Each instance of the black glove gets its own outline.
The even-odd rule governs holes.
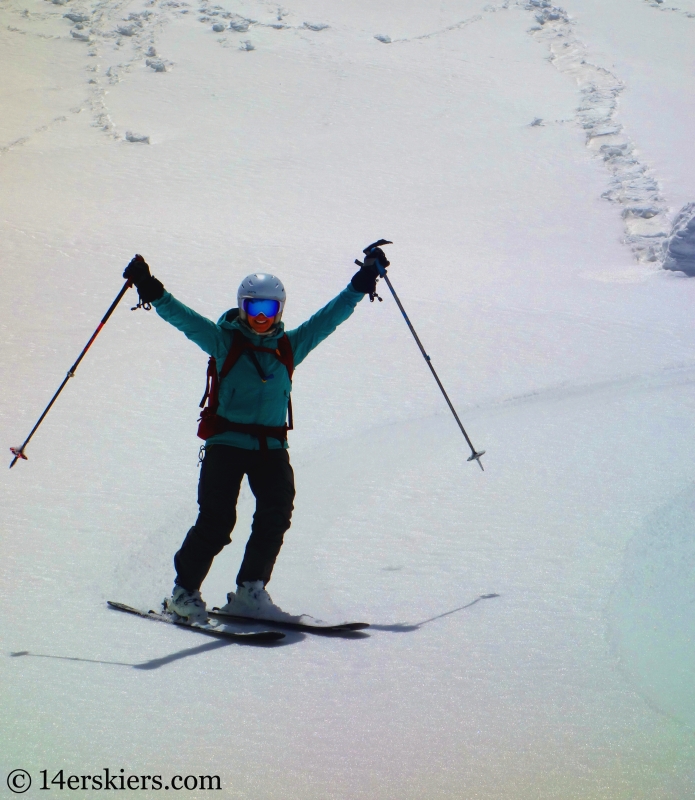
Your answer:
[[[136,287],[140,298],[141,304],[148,304],[162,297],[164,290],[163,284],[151,275],[149,266],[141,255],[137,255],[130,261],[123,274],[124,278],[130,280],[132,284]]]
[[[375,245],[371,245],[363,251],[366,255],[363,263],[359,262],[362,268],[353,276],[351,283],[353,288],[357,291],[373,296],[376,292],[376,281],[380,274],[379,266],[385,270],[390,264],[381,248]],[[386,243],[383,239],[379,241]]]
[[[375,262],[372,262],[369,266],[365,263],[360,269],[352,278],[351,285],[354,290],[366,294],[374,294],[376,291],[376,281],[379,274]]]

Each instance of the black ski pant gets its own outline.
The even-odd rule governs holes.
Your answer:
[[[256,499],[256,505],[250,537],[246,546],[244,558],[236,580],[238,586],[247,581],[263,581],[264,586],[270,579],[275,562],[282,545],[285,531],[290,527],[295,493],[293,472],[286,449],[264,451],[244,449],[225,445],[215,445],[207,448],[202,464],[198,490],[199,516],[173,559],[177,574],[176,584],[192,592],[199,589],[211,566],[214,558],[231,540],[231,533],[236,522],[236,505],[243,476],[247,474],[250,487]]]

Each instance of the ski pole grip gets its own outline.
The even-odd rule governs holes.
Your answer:
[[[381,239],[366,247],[362,252],[368,257],[372,251],[384,245],[392,244],[392,241]],[[384,278],[386,275],[386,268],[382,264],[377,257],[375,263],[380,278]],[[358,261],[355,262],[362,266],[362,264]]]

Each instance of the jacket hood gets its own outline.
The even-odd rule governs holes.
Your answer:
[[[239,330],[257,346],[268,346],[269,342],[274,342],[282,337],[284,333],[284,324],[282,320],[278,323],[268,332],[264,334],[255,333],[239,316],[239,312],[238,308],[232,308],[223,314],[219,319],[217,324],[221,327],[228,330]]]

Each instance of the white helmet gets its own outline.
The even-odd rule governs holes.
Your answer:
[[[274,275],[263,273],[256,273],[247,276],[241,283],[238,290],[237,297],[240,318],[246,320],[247,316],[244,307],[244,299],[267,299],[276,300],[280,303],[278,312],[275,318],[275,323],[279,322],[282,315],[286,298],[286,293],[282,282]]]

